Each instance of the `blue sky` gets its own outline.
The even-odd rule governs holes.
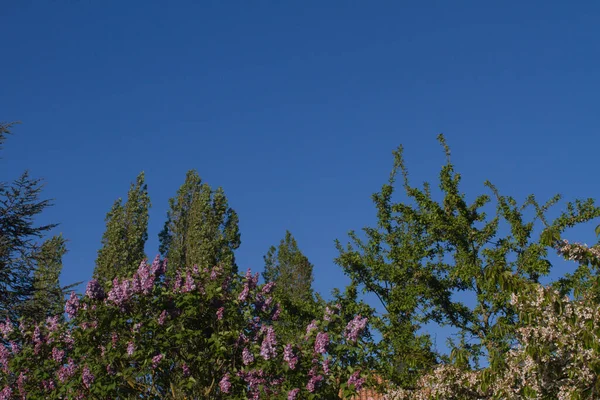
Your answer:
[[[315,267],[315,288],[324,293],[345,284],[345,278],[333,261],[337,254],[333,242],[337,237],[345,243],[346,233],[377,221],[370,197],[386,180],[392,165],[391,150],[403,143],[413,182],[434,181],[445,158],[435,139],[440,131],[446,135],[466,193],[472,197],[482,192],[486,178],[495,183],[503,193],[522,199],[531,192],[543,199],[560,192],[568,199],[600,196],[596,177],[600,119],[597,96],[600,91],[599,3],[590,1],[469,2],[263,1],[142,1],[3,1],[1,5],[0,121],[22,120],[6,145],[1,162],[0,179],[6,180],[26,169],[47,181],[45,196],[55,199],[55,206],[44,214],[43,220],[60,222],[59,232],[69,239],[69,252],[64,261],[63,283],[90,279],[108,211],[115,198],[125,196],[130,182],[144,169],[152,201],[147,252],[151,257],[158,252],[158,233],[164,222],[168,201],[182,183],[187,170],[195,168],[212,187],[222,186],[239,217],[243,243],[237,254],[241,269],[262,270],[262,255],[290,229]],[[578,240],[594,241],[593,227],[576,232]]]

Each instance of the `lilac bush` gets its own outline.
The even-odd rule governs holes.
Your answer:
[[[282,310],[271,298],[273,283],[258,285],[258,275],[248,270],[244,276],[226,276],[220,267],[206,268],[190,267],[166,277],[166,261],[157,258],[150,264],[143,261],[130,279],[116,279],[105,284],[90,280],[83,297],[72,292],[64,308],[69,318],[65,323],[51,317],[46,321],[17,323],[7,320],[0,323],[0,331],[5,345],[0,347],[0,399],[35,398],[61,399],[82,398],[106,399],[142,397],[151,399],[180,398],[274,399],[335,398],[342,392],[348,395],[359,390],[365,378],[357,367],[367,356],[370,339],[366,317],[345,317],[335,305],[328,306],[321,320],[314,320],[300,337],[283,343],[277,331],[284,324],[272,325]]]

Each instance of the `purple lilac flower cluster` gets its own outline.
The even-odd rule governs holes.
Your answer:
[[[86,290],[86,296],[90,298],[90,299],[99,300],[103,300],[105,297],[105,293],[102,287],[99,282],[95,279],[91,279],[88,283]]]
[[[79,299],[75,292],[73,290],[70,295],[70,297],[67,301],[65,305],[65,310],[67,314],[70,318],[74,318],[76,315],[80,305]]]
[[[363,318],[359,315],[356,315],[348,324],[345,330],[344,335],[348,341],[352,342],[356,342],[358,338],[362,332],[365,328],[368,320],[367,317]]]
[[[306,339],[307,341],[313,331],[317,329],[317,327],[316,320],[314,320],[307,326],[306,331],[305,341]]]
[[[253,354],[245,347],[242,352],[242,360],[244,365],[248,365],[252,363],[255,359]]]
[[[277,343],[274,330],[272,326],[269,326],[266,330],[266,334],[261,345],[260,355],[266,360],[268,360],[271,358],[276,357],[276,348]]]
[[[287,344],[284,348],[284,353],[283,358],[285,362],[287,362],[290,369],[294,370],[298,361],[298,357],[294,354],[291,344]]]
[[[226,394],[230,392],[231,386],[230,378],[228,373],[222,377],[222,378],[219,383],[219,387],[222,392]]]
[[[306,388],[310,393],[314,393],[318,386],[320,382],[324,380],[324,377],[316,372],[316,369],[313,367],[309,372],[310,379],[309,380],[306,386]]]
[[[93,374],[91,372],[88,366],[85,366],[82,371],[82,379],[84,386],[88,389],[89,389],[95,378]]]
[[[323,332],[318,332],[316,338],[314,348],[315,353],[322,354],[326,353],[327,352],[327,348],[329,344],[329,336],[328,334]]]
[[[300,389],[296,388],[288,392],[288,395],[287,400],[296,400],[298,395],[300,391]]]
[[[59,349],[55,347],[52,350],[52,358],[55,362],[60,363],[63,361],[65,355],[65,351]]]
[[[360,390],[362,387],[365,381],[365,379],[360,377],[360,371],[355,371],[350,377],[347,382],[348,386],[353,386],[357,389],[355,390]]]
[[[13,325],[11,321],[7,316],[5,322],[0,322],[0,331],[5,339],[7,339],[9,335],[13,332]]]
[[[59,369],[57,373],[58,380],[61,382],[64,382],[70,378],[75,374],[77,368],[75,364],[73,359],[69,358],[68,361],[67,365],[62,365]]]
[[[162,360],[163,360],[164,356],[163,354],[158,354],[152,358],[152,369],[156,369]]]

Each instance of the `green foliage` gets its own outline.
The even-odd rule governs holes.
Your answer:
[[[52,203],[48,200],[40,200],[43,185],[41,179],[32,179],[27,171],[18,178],[10,183],[0,181],[0,318],[7,316],[17,318],[22,314],[24,303],[30,299],[34,292],[34,277],[33,273],[36,268],[40,247],[38,241],[57,224],[35,225],[34,220]],[[8,123],[0,123],[0,147],[11,129],[14,124]]]
[[[192,170],[186,174],[185,181],[178,191],[176,197],[170,199],[170,208],[167,214],[167,220],[159,236],[161,254],[167,257],[172,270],[176,268],[182,268],[187,265],[206,265],[211,266],[222,265],[232,272],[237,272],[237,267],[235,263],[234,250],[240,246],[240,238],[237,213],[228,206],[228,202],[223,190],[219,188],[213,191],[208,184],[202,182],[197,172]]]
[[[47,317],[62,314],[64,307],[64,294],[59,282],[60,274],[62,270],[62,258],[67,252],[65,239],[60,235],[46,240],[41,246],[35,257],[37,266],[34,272],[33,289],[33,297],[27,302],[25,315],[27,319],[35,321],[41,321],[46,319]]]
[[[275,323],[282,335],[287,338],[297,337],[311,321],[322,317],[325,310],[325,303],[321,297],[313,292],[312,284],[313,280],[313,266],[305,255],[301,252],[295,239],[290,232],[286,231],[285,237],[280,242],[277,247],[272,246],[264,257],[265,265],[262,275],[265,281],[275,283],[273,295],[274,301],[282,305],[282,318]]]
[[[164,265],[157,258],[151,266],[143,263],[132,279],[116,282],[106,294],[96,281],[89,282],[85,297],[71,295],[66,309],[72,318],[61,324],[51,320],[37,324],[16,324],[0,322],[0,334],[6,342],[21,344],[18,351],[8,345],[0,355],[4,365],[0,372],[0,390],[11,390],[20,397],[55,399],[72,398],[131,399],[135,398],[156,399],[240,399],[255,398],[288,399],[288,393],[296,388],[299,393],[297,399],[334,399],[341,391],[349,395],[356,394],[356,385],[348,380],[353,373],[359,379],[368,374],[366,347],[371,340],[367,326],[351,330],[353,317],[335,307],[328,317],[317,319],[311,327],[289,341],[283,339],[272,324],[278,317],[277,307],[270,301],[272,285],[257,286],[258,275],[231,275],[221,268],[192,268],[175,271],[175,279],[167,280],[163,277]],[[25,373],[27,378],[19,382],[20,373]]]
[[[532,195],[521,206],[511,197],[501,195],[491,183],[485,182],[492,195],[480,195],[469,204],[459,187],[461,176],[455,172],[444,137],[440,134],[438,138],[445,151],[447,160],[440,173],[439,185],[443,198],[436,202],[428,182],[420,189],[410,185],[400,146],[394,153],[394,166],[388,182],[372,197],[377,209],[378,226],[364,228],[365,240],[350,231],[352,243],[345,247],[337,242],[340,254],[336,261],[356,286],[376,295],[385,311],[375,326],[381,330],[384,339],[381,344],[382,355],[394,368],[393,381],[404,386],[414,381],[405,377],[412,372],[424,369],[434,360],[428,352],[430,344],[427,337],[416,336],[416,329],[424,323],[432,322],[457,328],[462,341],[450,344],[453,354],[476,367],[482,356],[487,355],[492,362],[508,350],[514,334],[516,314],[509,301],[512,290],[521,285],[537,283],[539,278],[549,273],[551,265],[547,257],[549,246],[565,229],[599,216],[600,210],[591,200],[569,203],[565,212],[552,222],[546,220],[546,211],[560,200],[559,195],[540,206]],[[402,174],[404,192],[409,202],[393,202],[397,172]],[[468,293],[476,299],[472,307],[456,298],[458,293]],[[496,205],[495,215],[488,217],[484,209],[494,198]],[[543,228],[542,237],[536,236],[536,222],[542,222]],[[533,210],[533,218],[527,219],[527,209]]]
[[[125,205],[120,198],[115,202],[106,217],[106,229],[102,238],[102,246],[98,253],[94,273],[94,277],[103,283],[110,281],[116,277],[122,277],[131,276],[137,269],[141,260],[145,259],[144,245],[148,237],[147,229],[148,225],[148,212],[150,205],[150,200],[145,182],[145,177],[143,172],[138,175],[136,182],[131,184]]]

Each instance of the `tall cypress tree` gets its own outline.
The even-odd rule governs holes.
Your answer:
[[[161,255],[168,257],[171,272],[178,267],[182,267],[194,265],[209,267],[220,264],[227,268],[232,272],[237,272],[237,267],[235,263],[234,250],[240,246],[240,238],[237,213],[229,207],[228,202],[223,190],[219,188],[213,191],[208,184],[202,182],[196,170],[190,170],[186,175],[185,181],[178,191],[176,197],[170,199],[170,206],[164,228],[159,235]]]
[[[143,171],[138,176],[135,183],[131,184],[125,204],[119,198],[113,205],[106,217],[106,230],[102,239],[102,247],[98,252],[94,274],[95,278],[102,282],[109,281],[116,277],[131,276],[137,269],[141,261],[146,258],[144,247],[148,236],[147,232],[149,215],[148,211],[151,204]]]

